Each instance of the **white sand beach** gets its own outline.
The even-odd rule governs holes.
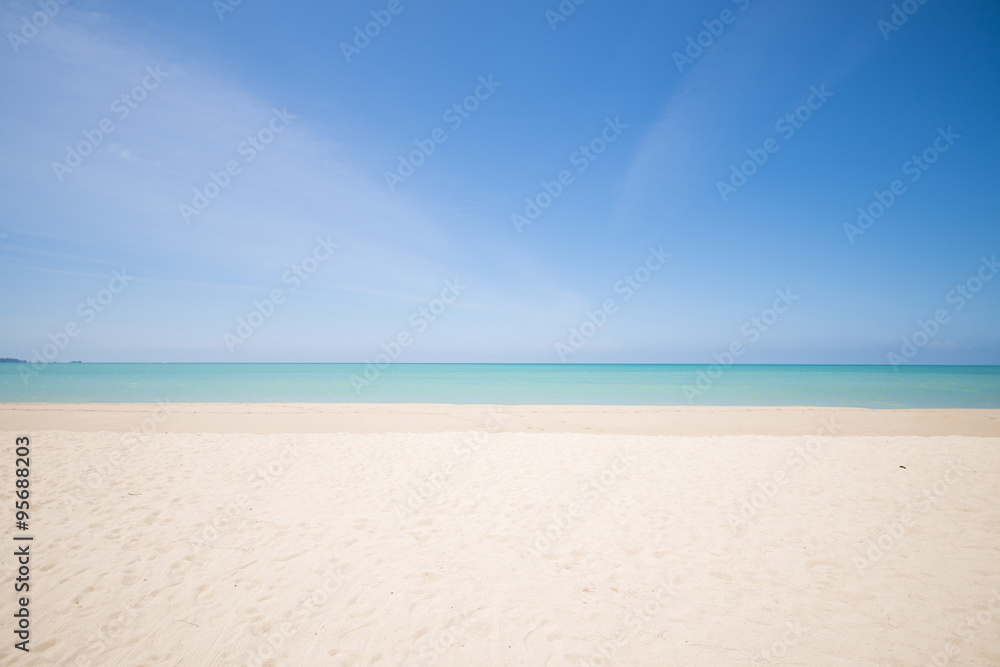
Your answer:
[[[73,665],[975,665],[1000,664],[1000,410],[857,410],[810,408],[673,408],[598,406],[235,405],[96,405],[7,404],[0,406],[6,465],[0,467],[0,488],[12,495],[15,436],[31,438],[31,653],[4,647],[2,664]],[[14,610],[13,592],[0,598],[6,628]]]

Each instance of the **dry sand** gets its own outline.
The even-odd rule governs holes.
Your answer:
[[[46,405],[0,404],[3,451],[0,490],[13,497],[14,436],[31,436],[31,654],[13,650],[14,591],[0,597],[4,633],[0,663],[32,665],[875,665],[1000,665],[1000,410],[885,411],[788,408],[690,408],[293,405]],[[9,554],[1,566],[8,582],[16,564]]]

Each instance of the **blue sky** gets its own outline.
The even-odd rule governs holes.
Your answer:
[[[912,363],[1000,363],[1000,280],[984,282],[971,300],[954,296],[1000,248],[999,155],[1000,6],[990,1],[911,3],[893,26],[893,2],[585,2],[557,22],[558,2],[457,3],[413,0],[324,3],[246,1],[221,13],[219,3],[52,2],[35,32],[23,23],[42,10],[37,2],[7,2],[1,12],[0,88],[2,314],[0,356],[26,357],[62,342],[57,361],[365,361],[405,333],[396,361],[706,363],[739,341],[743,363],[883,363],[942,309],[947,317],[910,359]],[[905,189],[862,235],[844,232],[897,179]],[[723,198],[719,183],[754,155],[768,158]],[[69,172],[66,149],[91,140],[103,122],[112,129]],[[386,179],[419,144],[435,147],[405,179]],[[751,318],[772,318],[777,289],[797,297],[764,331]],[[370,21],[388,18],[362,48],[344,49]],[[224,184],[196,215],[190,213],[213,173]],[[513,222],[538,195],[548,206],[527,226]],[[936,162],[906,173],[904,164],[927,148]],[[644,273],[651,247],[671,256],[657,270]],[[625,275],[648,278],[637,291],[624,288]],[[793,133],[775,123],[798,111]],[[587,318],[611,299],[614,313]],[[315,268],[296,284],[293,267]],[[87,298],[108,301],[90,315]],[[110,285],[114,270],[135,278]]]

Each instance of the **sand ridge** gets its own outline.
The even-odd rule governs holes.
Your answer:
[[[482,405],[297,403],[293,404],[243,403],[174,403],[166,401],[155,404],[100,404],[0,403],[0,423],[10,430],[133,431],[151,414],[169,417],[157,420],[157,432],[214,433],[319,433],[340,432],[363,433],[463,431],[480,428],[484,414],[504,414],[501,430],[508,432],[633,434],[638,435],[810,435],[824,420],[833,420],[839,435],[959,435],[1000,437],[1000,409],[876,409],[807,407],[649,406]]]

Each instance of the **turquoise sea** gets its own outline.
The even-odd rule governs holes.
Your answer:
[[[884,408],[1000,408],[1000,366],[916,366],[904,367],[828,365],[743,365],[721,370],[700,365],[422,364],[393,364],[381,369],[361,364],[206,364],[59,363],[36,369],[27,364],[0,363],[0,402],[354,402],[488,404],[748,405],[763,406],[797,405]]]

